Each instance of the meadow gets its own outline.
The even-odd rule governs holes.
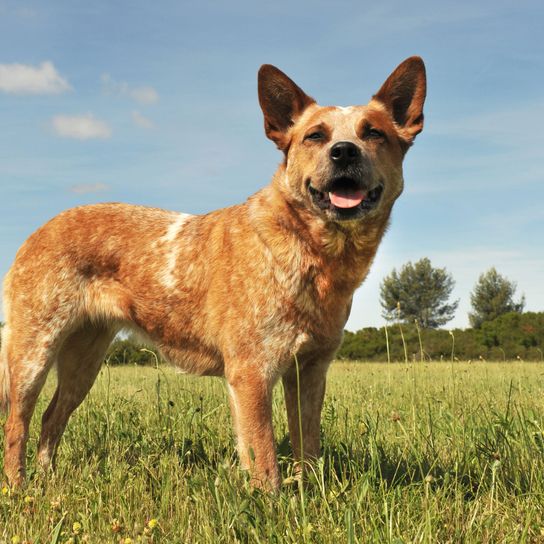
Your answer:
[[[54,389],[54,376],[49,380],[34,419],[29,446],[29,484],[19,492],[0,484],[0,543],[34,543],[239,542],[284,543],[544,542],[544,365],[537,363],[335,363],[331,366],[323,415],[323,457],[308,469],[305,483],[293,479],[281,385],[277,388],[274,403],[274,418],[281,468],[285,481],[279,496],[249,489],[247,475],[238,468],[225,387],[220,379],[181,376],[168,367],[104,367],[89,397],[73,416],[62,441],[55,474],[46,477],[34,468],[39,418]]]

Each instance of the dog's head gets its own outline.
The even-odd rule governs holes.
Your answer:
[[[367,105],[346,107],[321,107],[281,71],[271,65],[262,65],[258,76],[259,101],[264,114],[265,133],[285,154],[285,172],[280,183],[287,197],[313,211],[327,221],[359,221],[389,209],[403,189],[402,161],[407,150],[423,127],[423,107],[426,91],[426,80],[424,62],[418,57],[411,57],[398,66]]]

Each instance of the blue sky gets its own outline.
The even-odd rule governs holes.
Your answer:
[[[256,90],[256,72],[262,63],[272,63],[282,69],[321,104],[365,104],[397,64],[414,53],[425,58],[428,74],[426,126],[405,160],[405,191],[394,208],[393,219],[367,280],[356,295],[348,329],[382,325],[378,291],[381,279],[394,268],[427,255],[435,266],[446,267],[454,276],[459,307],[451,326],[468,326],[469,294],[479,275],[492,266],[518,283],[518,293],[526,293],[527,310],[544,311],[544,254],[541,247],[544,236],[544,36],[544,3],[536,1],[406,2],[326,1],[298,2],[210,1],[80,1],[16,2],[0,0],[0,274],[4,276],[21,242],[42,223],[67,207],[101,201],[123,201],[199,213],[240,202],[267,183],[282,157],[264,136]]]

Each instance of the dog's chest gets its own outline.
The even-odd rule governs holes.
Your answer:
[[[261,337],[266,339],[265,343],[269,345],[274,344],[282,353],[282,357],[290,357],[294,354],[307,354],[336,348],[340,341],[344,325],[349,314],[349,300],[342,296],[337,296],[329,290],[325,291],[322,286],[317,283],[321,279],[313,272],[306,276],[292,277],[283,285],[283,290],[279,290],[276,295],[274,304],[269,307],[269,313],[262,321]]]

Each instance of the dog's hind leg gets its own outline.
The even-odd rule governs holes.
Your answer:
[[[315,361],[307,361],[299,371],[299,387],[297,387],[297,380],[296,367],[291,368],[283,377],[284,393],[287,411],[289,432],[295,459],[297,463],[296,471],[300,472],[304,467],[298,463],[302,460],[308,460],[317,459],[320,455],[320,430],[321,412],[325,393],[326,377],[330,359],[326,358]],[[300,403],[300,420],[302,424],[302,434],[299,425],[299,401]]]
[[[90,390],[98,374],[108,348],[117,331],[115,327],[103,324],[93,324],[87,323],[68,337],[60,348],[57,359],[57,374],[58,382],[56,391],[49,405],[42,418],[42,426],[38,451],[38,461],[42,468],[47,469],[53,465],[57,446],[72,413],[82,402]]]
[[[28,440],[29,426],[35,407],[37,399],[46,379],[48,371],[55,360],[47,339],[39,336],[32,338],[32,346],[27,341],[30,335],[25,334],[23,338],[15,335],[13,330],[9,338],[9,345],[3,347],[9,368],[10,380],[9,407],[9,413],[5,426],[4,469],[9,482],[13,485],[21,485],[25,478],[26,446]]]

